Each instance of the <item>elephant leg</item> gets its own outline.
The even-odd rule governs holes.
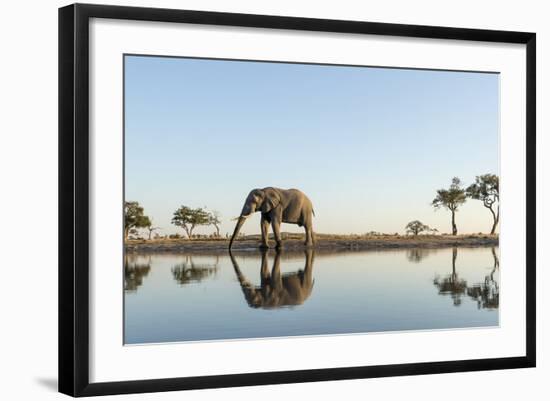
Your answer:
[[[275,256],[272,269],[271,276],[272,284],[276,292],[280,292],[283,288],[282,275],[280,269],[280,265],[281,251],[277,249]]]
[[[268,263],[267,250],[263,248],[262,252],[261,273],[260,271],[261,281],[261,286],[262,288],[266,288],[270,283],[270,274],[268,266]]]
[[[261,219],[261,243],[260,248],[269,248],[268,235],[269,225],[269,221],[262,216]]]
[[[274,219],[272,219],[272,227],[275,239],[277,245],[276,246],[277,248],[281,248],[282,244],[280,233],[280,219],[278,218]]]
[[[310,289],[313,285],[313,266],[314,254],[312,249],[308,249],[306,250],[305,251],[306,261],[305,265],[304,274],[303,288]]]
[[[313,231],[311,225],[306,224],[304,227],[305,227],[306,240],[305,245],[308,246],[312,246],[314,245],[313,236]]]

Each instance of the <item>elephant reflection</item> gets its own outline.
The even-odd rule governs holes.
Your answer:
[[[151,258],[149,257],[145,263],[138,263],[138,258],[135,256],[130,256],[127,254],[125,254],[124,261],[124,290],[128,292],[133,292],[137,291],[138,287],[142,285],[144,276],[145,277],[149,274],[151,267]]]
[[[250,307],[255,308],[269,309],[299,305],[303,304],[309,297],[312,291],[314,280],[312,275],[314,254],[312,249],[306,249],[305,254],[306,258],[304,270],[300,270],[295,272],[282,274],[280,270],[281,256],[281,251],[277,250],[275,255],[272,269],[270,273],[268,266],[268,254],[267,250],[262,250],[260,275],[261,279],[261,286],[255,286],[250,282],[247,279],[241,271],[235,257],[230,253],[231,260],[246,301]]]
[[[490,274],[486,276],[484,282],[467,288],[467,294],[478,303],[478,308],[497,309],[499,306],[499,286],[498,282],[494,277],[495,273],[499,268],[499,260],[496,254],[495,248],[493,246],[492,251],[494,262],[493,268]]]
[[[452,249],[452,273],[446,277],[441,280],[438,276],[434,280],[434,285],[439,288],[439,294],[450,294],[453,300],[454,306],[459,306],[462,302],[462,295],[466,292],[467,284],[465,280],[459,278],[456,269],[457,249],[456,247]]]
[[[186,284],[199,282],[208,277],[215,274],[217,272],[219,260],[219,256],[216,256],[215,262],[210,264],[202,263],[194,263],[192,255],[186,255],[185,262],[175,265],[171,270],[174,279],[181,285],[186,285]]]

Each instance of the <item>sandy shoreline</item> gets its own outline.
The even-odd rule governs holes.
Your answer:
[[[474,235],[452,236],[436,235],[438,236],[384,236],[368,237],[350,236],[344,237],[318,236],[314,248],[315,250],[336,252],[344,251],[425,248],[431,249],[453,247],[491,247],[498,246],[499,237],[495,235]],[[227,253],[229,241],[225,239],[195,239],[191,240],[180,239],[178,240],[130,240],[125,244],[126,252],[153,253],[163,252],[178,253],[190,253],[197,252]],[[258,250],[260,243],[258,238],[249,238],[235,241],[232,250],[237,252]],[[291,238],[283,241],[283,250],[298,251],[306,249],[301,238]],[[275,243],[271,241],[269,246],[274,247]]]

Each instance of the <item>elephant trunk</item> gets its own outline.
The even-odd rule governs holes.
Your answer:
[[[229,249],[231,249],[234,239],[238,236],[239,232],[247,217],[245,216],[240,216],[238,219],[238,220],[235,227],[234,232],[230,240],[229,247]]]

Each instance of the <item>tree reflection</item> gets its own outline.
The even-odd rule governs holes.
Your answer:
[[[146,262],[138,263],[139,258],[133,255],[128,255],[126,252],[124,259],[124,290],[128,292],[136,292],[138,288],[142,285],[144,276],[145,277],[148,275],[151,269],[151,258],[149,257]]]
[[[281,274],[280,268],[281,258],[281,250],[276,251],[271,272],[269,271],[268,262],[268,251],[264,249],[262,253],[260,271],[260,276],[261,282],[260,286],[255,286],[245,277],[232,253],[230,251],[230,257],[239,282],[246,301],[250,307],[268,309],[299,305],[303,304],[309,297],[312,291],[314,281],[312,276],[314,255],[313,250],[309,249],[305,251],[305,268],[296,272]]]
[[[419,263],[429,255],[430,251],[429,249],[417,248],[410,248],[412,249],[407,249],[406,255],[408,260],[411,262],[415,263]]]
[[[498,309],[499,305],[499,285],[497,281],[494,277],[495,273],[499,268],[499,259],[493,246],[492,251],[494,262],[493,268],[490,274],[486,276],[484,282],[468,287],[467,292],[468,295],[477,302],[479,308]]]
[[[494,247],[491,249],[493,258],[493,267],[489,275],[486,275],[483,282],[468,286],[466,280],[460,279],[456,270],[457,248],[453,248],[452,257],[452,273],[444,278],[436,277],[433,284],[439,288],[439,294],[447,294],[452,296],[454,306],[461,305],[463,295],[467,294],[471,298],[476,301],[479,309],[498,309],[499,305],[499,284],[497,279],[495,279],[495,274],[499,268],[499,260]]]
[[[192,255],[186,255],[185,262],[175,265],[171,270],[174,279],[181,285],[200,282],[208,277],[216,274],[219,262],[219,256],[216,256],[216,259],[214,263],[194,263]]]
[[[459,306],[462,302],[462,297],[466,291],[467,286],[467,282],[464,280],[459,278],[458,274],[456,270],[457,248],[455,246],[452,250],[452,273],[444,278],[436,277],[434,280],[434,284],[439,290],[439,294],[447,294],[452,296],[454,306]]]

